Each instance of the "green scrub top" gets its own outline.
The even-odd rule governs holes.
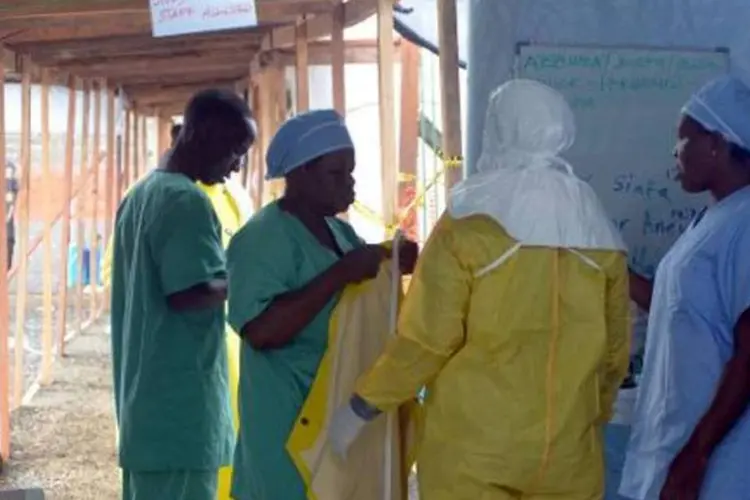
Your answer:
[[[286,449],[286,442],[307,397],[322,357],[326,351],[330,316],[338,298],[333,298],[290,344],[280,349],[256,351],[246,342],[242,342],[240,374],[240,428],[235,452],[232,495],[235,500],[304,500],[306,496],[304,484]],[[230,277],[228,311],[229,324],[238,332],[247,323],[262,313],[275,297],[301,288],[334,264],[338,258],[335,253],[321,244],[296,217],[282,210],[277,203],[272,203],[255,215],[233,238],[227,250],[227,267]],[[347,253],[361,244],[353,228],[345,222],[335,218],[329,218],[329,226],[341,250]]]
[[[207,196],[184,175],[156,170],[138,183],[126,196],[118,210],[115,226],[111,303],[111,335],[116,415],[119,426],[119,466],[132,471],[194,470],[216,469],[230,463],[233,438],[227,378],[227,362],[225,342],[224,306],[199,311],[177,312],[167,306],[166,296],[226,275],[220,224]]]

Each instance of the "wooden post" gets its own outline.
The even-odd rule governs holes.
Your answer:
[[[123,171],[122,176],[124,180],[121,186],[120,199],[129,188],[132,182],[131,175],[131,130],[130,111],[126,110],[124,118],[125,120],[124,134],[122,147],[123,155]]]
[[[333,104],[335,109],[342,117],[346,116],[345,72],[345,48],[344,31],[345,23],[343,3],[339,3],[334,9],[332,17],[332,59],[331,63]],[[348,220],[348,211],[338,215],[344,220]]]
[[[307,22],[303,15],[297,22],[295,32],[295,43],[296,47],[295,60],[296,102],[296,114],[308,111],[310,106],[309,87],[309,64],[308,41]]]
[[[84,180],[84,188],[76,201],[76,214],[77,230],[76,241],[77,251],[76,255],[78,272],[76,283],[76,331],[80,331],[83,323],[83,278],[85,237],[85,219],[88,215],[88,198],[87,194],[89,162],[89,135],[91,92],[89,81],[85,80],[82,83],[83,88],[82,127],[79,178]],[[92,156],[96,157],[95,149]]]
[[[76,113],[76,79],[71,76],[68,80],[68,113],[66,137],[64,177],[63,191],[64,207],[62,226],[62,236],[60,244],[60,280],[58,286],[58,306],[59,310],[58,321],[58,348],[60,356],[64,355],[65,338],[67,331],[67,302],[68,288],[67,284],[68,272],[68,248],[70,243],[71,223],[71,211],[74,151],[75,145]]]
[[[339,3],[334,9],[333,16],[332,39],[332,85],[333,101],[334,107],[339,114],[344,117],[346,116],[345,70],[345,52],[344,29],[345,24],[344,11],[344,3]]]
[[[149,136],[148,132],[149,126],[149,119],[147,115],[143,115],[142,120],[141,133],[142,163],[141,161],[143,173],[144,175],[149,169],[153,167],[150,163],[149,158]]]
[[[106,143],[106,164],[105,187],[105,210],[103,215],[105,224],[104,241],[109,241],[113,236],[114,221],[116,212],[120,198],[120,187],[119,176],[116,172],[116,164],[115,150],[116,146],[115,127],[115,98],[114,91],[107,86],[107,82],[103,81],[101,85],[102,89],[106,94],[107,106]],[[109,296],[110,290],[106,290],[104,294],[103,304],[109,304]]]
[[[113,221],[117,202],[115,196],[115,192],[119,193],[119,183],[116,182],[115,169],[115,101],[114,92],[108,87],[106,82],[102,82],[102,89],[106,92],[107,110],[106,139],[106,160],[105,193],[105,211],[104,215],[105,223],[105,232],[104,237],[107,242],[112,235]]]
[[[131,184],[137,181],[142,176],[141,167],[141,151],[140,146],[141,142],[140,131],[141,120],[137,109],[134,108],[132,116],[133,126],[133,133],[132,137],[133,145],[132,157],[133,173],[131,181]]]
[[[265,106],[262,102],[261,83],[254,86],[252,94],[253,98],[253,108],[257,115],[258,136],[252,151],[253,162],[253,166],[251,178],[252,188],[252,198],[254,210],[257,212],[263,205],[264,180],[265,172],[265,151],[266,143],[265,134],[267,133],[265,129],[266,125],[264,120]],[[264,79],[261,74],[260,82]]]
[[[264,160],[274,132],[273,107],[273,93],[271,88],[272,84],[269,71],[266,69],[261,74],[259,78],[259,86],[260,122],[259,126],[260,132],[260,156]],[[258,179],[259,208],[264,205],[269,196],[269,187],[265,182],[265,169],[261,169],[261,174]]]
[[[447,168],[449,163],[453,164],[453,159],[462,158],[461,113],[461,98],[459,80],[457,29],[456,12],[456,0],[438,0],[439,59],[441,76],[440,80],[442,123],[442,140],[443,158],[446,169],[445,180],[446,192],[463,178],[463,161],[460,168]]]
[[[102,109],[101,103],[102,99],[102,89],[106,88],[104,81],[98,81],[93,91],[94,103],[93,152],[89,169],[93,170],[91,196],[92,200],[91,225],[89,240],[89,266],[90,288],[90,320],[93,321],[96,317],[98,304],[99,268],[99,261],[102,242],[100,237],[98,220],[99,216],[100,186],[100,171],[101,167],[100,156]]]
[[[43,313],[42,336],[42,360],[40,372],[40,383],[45,384],[50,383],[53,358],[54,339],[53,332],[53,315],[54,311],[53,298],[53,285],[52,278],[54,270],[52,251],[52,238],[53,216],[51,204],[52,171],[50,161],[50,84],[51,76],[48,68],[43,68],[41,78],[42,83],[41,90],[41,116],[42,142],[41,146],[43,178],[45,182],[46,191],[45,198],[45,223],[42,243],[43,249]]]
[[[420,83],[419,74],[420,56],[419,47],[403,38],[400,45],[401,86],[399,167],[400,171],[398,205],[402,211],[413,204],[416,198],[417,182],[416,183],[418,148],[419,126],[419,91]],[[418,237],[417,210],[413,208],[408,211],[402,224],[402,229],[408,237],[417,242]]]
[[[255,141],[253,145],[246,155],[246,163],[245,168],[241,175],[241,180],[244,187],[249,194],[252,200],[254,200],[253,191],[253,186],[255,169],[256,151],[258,147],[259,138],[256,131]],[[246,88],[245,93],[246,97],[246,101],[251,110],[253,117],[256,121],[257,127],[258,112],[255,93],[254,93],[252,69],[248,74],[246,81],[243,82]]]
[[[8,337],[9,299],[9,291],[7,273],[7,251],[6,198],[6,181],[0,182],[0,240],[0,266],[2,270],[0,274],[0,316],[1,320],[0,325],[0,457],[7,459],[10,455],[10,388],[9,379],[10,371]],[[5,162],[6,152],[5,115],[4,99],[5,81],[5,68],[0,63],[0,119],[0,158]],[[0,56],[5,56],[4,48],[0,47]],[[23,345],[15,346],[16,350],[23,349]]]
[[[379,108],[381,159],[382,204],[382,213],[383,219],[388,226],[395,223],[398,182],[398,170],[396,154],[395,122],[394,78],[393,5],[393,0],[378,0],[377,13],[377,42],[379,89]],[[393,235],[386,232],[386,237],[389,238]]]
[[[28,58],[22,58],[21,108],[21,164],[20,189],[18,202],[17,219],[19,223],[17,262],[18,270],[16,277],[16,296],[15,341],[14,380],[13,407],[20,407],[23,396],[24,376],[23,366],[24,362],[24,342],[25,332],[26,306],[28,295],[28,274],[29,227],[31,188],[30,184],[31,176],[31,70]]]
[[[287,100],[287,91],[285,74],[283,65],[275,65],[269,69],[273,83],[271,88],[274,94],[275,105],[274,124],[274,129],[277,129],[286,119],[288,115]]]
[[[284,66],[277,62],[268,69],[270,83],[269,87],[273,97],[274,103],[272,107],[272,116],[271,120],[272,124],[271,130],[274,132],[281,126],[288,116],[286,79],[285,77]],[[276,179],[270,182],[272,199],[277,199],[282,196],[285,188],[285,179]],[[272,137],[269,137],[269,145]]]
[[[160,157],[167,152],[171,146],[171,119],[167,116],[159,114],[158,117],[158,155],[157,162],[162,158]]]

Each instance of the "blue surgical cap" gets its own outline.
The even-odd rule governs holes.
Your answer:
[[[346,149],[353,149],[354,145],[342,117],[334,109],[321,109],[299,114],[288,120],[281,126],[273,138],[267,152],[266,158],[267,168],[266,179],[273,179],[282,178],[295,169],[322,155]]]
[[[722,76],[708,83],[696,93],[692,97],[682,109],[682,113],[694,119],[710,132],[721,134],[727,141],[750,151],[750,88],[735,76]]]

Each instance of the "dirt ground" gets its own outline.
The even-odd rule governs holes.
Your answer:
[[[54,370],[54,382],[38,392],[31,402],[14,413],[12,420],[13,451],[0,482],[0,491],[17,488],[44,488],[47,500],[117,500],[119,496],[119,472],[116,466],[114,426],[112,412],[111,379],[109,363],[109,340],[105,328],[106,322],[100,322],[72,340],[67,347],[67,356],[58,362]]]
[[[12,415],[13,453],[0,479],[0,493],[6,490],[30,488],[43,488],[47,500],[120,500],[120,477],[115,454],[115,440],[108,335],[106,331],[107,317],[67,343],[66,357],[58,361],[54,369],[54,382],[40,390],[30,402]],[[418,500],[416,481],[412,476],[409,500]]]

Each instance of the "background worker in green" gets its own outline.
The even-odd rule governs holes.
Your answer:
[[[233,437],[227,380],[224,307],[227,285],[220,223],[206,194],[196,186],[196,180],[209,185],[223,182],[240,163],[239,158],[247,152],[254,138],[249,107],[234,93],[208,89],[193,96],[185,111],[183,130],[173,148],[165,155],[159,167],[131,188],[118,210],[115,228],[112,280],[112,350],[116,414],[119,426],[119,463],[123,471],[123,500],[215,500],[218,468],[230,463]]]

